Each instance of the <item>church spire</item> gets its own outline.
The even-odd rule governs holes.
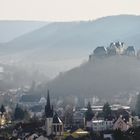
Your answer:
[[[45,108],[45,114],[47,118],[49,118],[53,116],[53,111],[51,107],[50,101],[49,90],[47,92],[47,102]]]
[[[50,101],[49,90],[47,92],[47,104],[48,108],[52,109],[51,108]]]

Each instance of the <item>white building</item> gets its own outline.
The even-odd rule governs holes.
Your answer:
[[[93,120],[92,123],[92,127],[93,131],[101,131],[108,130],[112,130],[113,126],[113,121],[99,120]]]
[[[94,131],[99,131],[112,130],[113,128],[113,123],[114,121],[113,120],[109,121],[110,120],[100,120],[102,119],[98,120],[96,120],[92,119],[94,120],[88,121],[86,123],[86,128],[89,128],[93,130]]]

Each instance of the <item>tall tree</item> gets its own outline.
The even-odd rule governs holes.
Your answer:
[[[87,109],[87,111],[85,113],[85,120],[87,121],[91,121],[94,115],[94,114],[92,110],[90,102],[88,102]]]
[[[136,113],[139,117],[140,115],[140,92],[137,96],[136,106],[135,107]]]
[[[111,117],[111,108],[108,102],[104,104],[103,109],[103,113],[104,119],[110,119]]]
[[[64,118],[64,122],[67,127],[71,127],[73,123],[73,106],[67,105],[66,107],[65,105]]]
[[[5,112],[6,112],[4,105],[2,103],[0,110],[2,114]]]
[[[14,114],[14,119],[17,120],[23,120],[25,116],[25,113],[23,109],[18,106],[18,105],[17,103]]]

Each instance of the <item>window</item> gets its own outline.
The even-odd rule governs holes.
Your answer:
[[[59,125],[57,125],[57,131],[59,131]]]
[[[62,125],[60,125],[60,131],[62,131]]]
[[[56,125],[53,126],[53,131],[56,132]]]

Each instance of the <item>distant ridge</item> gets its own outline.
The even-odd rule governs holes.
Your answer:
[[[8,59],[9,56],[13,63],[15,59],[17,63],[20,59],[20,63],[33,63],[50,66],[51,64],[51,73],[57,67],[58,72],[67,70],[77,65],[93,50],[98,46],[108,46],[110,42],[122,41],[131,46],[134,46],[137,51],[140,47],[140,29],[139,31],[140,23],[140,16],[128,15],[120,15],[114,16],[105,17],[95,20],[91,21],[71,22],[57,22],[51,23],[38,29],[20,36],[11,41],[0,45],[0,56],[4,59]],[[78,63],[74,63],[78,61]]]
[[[17,37],[18,37],[26,33],[28,33],[32,31],[40,28],[41,27],[46,25],[47,23],[48,22],[34,21],[27,21],[13,20],[15,21],[11,20],[0,20],[0,43],[5,42],[11,41],[12,40]]]

